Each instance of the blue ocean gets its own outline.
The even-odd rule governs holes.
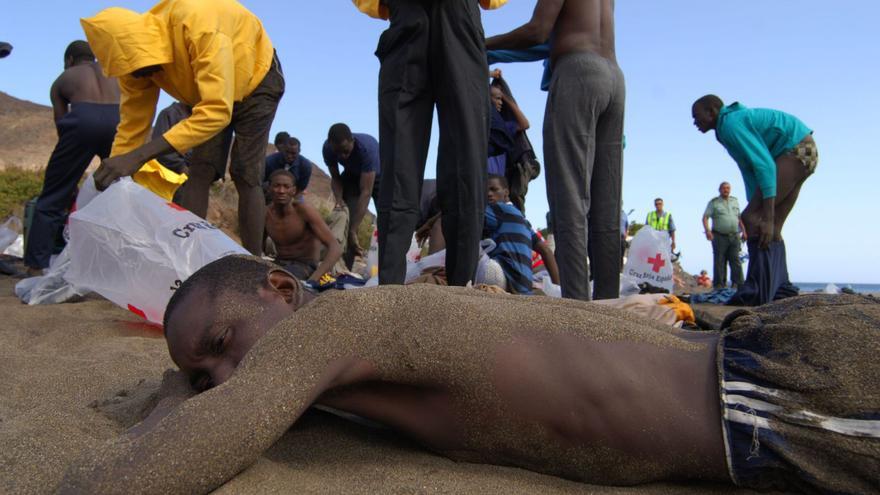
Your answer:
[[[880,284],[848,283],[833,282],[833,284],[839,289],[849,288],[858,293],[880,295]],[[823,283],[813,282],[793,282],[794,285],[800,288],[801,293],[807,293],[819,291],[823,291],[829,283],[827,282]]]

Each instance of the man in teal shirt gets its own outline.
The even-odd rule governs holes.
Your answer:
[[[739,254],[741,247],[740,237],[747,238],[740,215],[740,209],[737,198],[730,195],[731,185],[727,182],[722,182],[719,188],[719,195],[709,202],[703,216],[703,224],[706,237],[712,243],[713,253],[713,288],[724,288],[727,284],[727,265],[729,265],[732,285],[738,288],[743,282],[743,274]],[[709,223],[711,217],[712,223],[710,230]]]
[[[763,304],[777,298],[780,288],[790,286],[785,261],[785,249],[781,234],[783,225],[797,199],[802,184],[815,169],[818,161],[817,148],[810,129],[794,116],[780,111],[767,109],[750,109],[738,103],[725,106],[720,98],[714,95],[706,95],[693,103],[692,112],[695,126],[704,133],[715,129],[717,140],[724,146],[740,168],[745,183],[748,203],[742,214],[742,220],[750,239],[748,243],[750,266],[745,285],[756,289],[755,299],[750,297],[739,301],[748,304]],[[756,260],[757,248],[769,251]]]

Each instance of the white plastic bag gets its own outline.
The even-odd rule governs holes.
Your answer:
[[[10,216],[0,227],[0,253],[4,252],[9,247],[17,240],[22,230],[22,224],[20,219],[15,216]]]
[[[666,289],[671,293],[673,289],[673,268],[671,260],[671,241],[668,233],[656,230],[646,225],[640,229],[632,240],[629,250],[629,255],[621,279],[621,296],[638,293],[638,284],[647,283],[653,286]]]
[[[64,276],[70,266],[69,248],[65,247],[58,256],[53,257],[50,266],[42,276],[32,277],[21,280],[14,286],[14,292],[21,301],[29,305],[64,303],[76,297],[88,294],[88,290],[77,287],[65,280]]]
[[[131,311],[154,323],[162,323],[166,304],[180,283],[204,265],[229,254],[248,254],[245,250],[214,226],[185,209],[163,199],[129,179],[124,179],[115,183],[70,216],[70,251],[71,265],[65,277],[73,285],[95,291],[118,305]]]
[[[410,283],[417,278],[428,268],[445,267],[446,250],[444,249],[434,253],[423,257],[417,261],[413,261],[407,260],[407,269],[405,277],[405,282],[406,284]]]

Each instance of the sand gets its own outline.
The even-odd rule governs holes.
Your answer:
[[[33,307],[21,305],[12,293],[14,279],[0,276],[0,339],[3,358],[0,362],[0,493],[51,493],[67,466],[82,450],[96,448],[142,418],[157,402],[162,372],[172,366],[160,333],[126,312],[94,296],[75,304]],[[223,494],[302,493],[585,493],[657,494],[754,493],[722,485],[654,484],[628,488],[592,486],[512,468],[454,462],[423,450],[390,431],[371,429],[315,410],[302,419],[252,466],[214,492]]]

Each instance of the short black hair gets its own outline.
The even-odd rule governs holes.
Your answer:
[[[498,180],[505,189],[509,189],[509,185],[508,181],[505,176],[494,174],[489,174],[488,177],[487,182],[488,184],[488,180]]]
[[[243,295],[255,295],[258,288],[269,288],[268,274],[274,270],[280,270],[279,267],[261,258],[249,255],[229,255],[214,261],[202,267],[185,280],[173,294],[166,307],[163,320],[163,326],[166,333],[170,317],[183,299],[198,286],[206,287],[210,295],[212,305],[216,300],[217,296],[230,290]]]
[[[289,142],[298,146],[301,146],[300,140],[298,138],[291,136],[289,138]]]
[[[328,134],[328,140],[333,144],[339,144],[346,140],[349,140],[353,139],[352,133],[350,129],[346,124],[342,123],[337,123],[332,125],[329,129]]]
[[[662,202],[663,202],[663,199],[659,197],[655,198],[654,201],[655,203],[659,201]]]
[[[713,94],[709,94],[700,98],[694,102],[693,107],[698,107],[709,108],[719,110],[724,106],[724,104],[720,97]]]
[[[277,149],[280,145],[285,144],[291,139],[289,133],[282,131],[277,133],[274,139],[274,144]]]
[[[95,61],[95,56],[87,42],[83,40],[76,40],[69,44],[64,53],[64,58],[65,62],[68,58],[72,58],[74,63],[81,61]]]
[[[270,185],[275,177],[281,175],[289,177],[294,184],[295,187],[296,183],[296,179],[294,175],[289,171],[285,169],[279,169],[272,172],[269,177]]]

